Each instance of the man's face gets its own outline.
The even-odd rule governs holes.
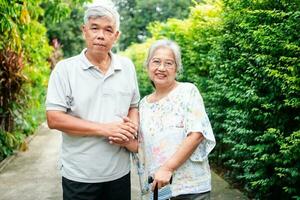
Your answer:
[[[106,53],[110,51],[114,43],[118,38],[119,32],[117,31],[116,30],[114,21],[108,17],[99,17],[95,18],[90,18],[86,24],[84,25],[82,30],[86,43],[88,50],[93,52],[96,53]]]

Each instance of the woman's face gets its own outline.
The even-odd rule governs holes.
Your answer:
[[[175,58],[174,54],[172,50],[166,47],[161,47],[155,50],[152,58],[149,63],[148,68],[148,75],[155,85],[156,88],[169,86],[175,83],[176,73],[176,68]]]

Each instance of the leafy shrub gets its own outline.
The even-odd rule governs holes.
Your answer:
[[[146,58],[147,52],[153,40],[148,40],[147,42],[140,44],[136,44],[132,45],[123,52],[120,54],[130,57],[135,65],[136,69],[139,87],[140,93],[142,98],[143,97],[151,93],[153,89],[150,79],[148,77],[147,71],[144,65],[144,62]]]
[[[44,118],[43,105],[47,75],[49,74],[49,65],[46,60],[50,55],[52,50],[48,43],[46,35],[46,29],[42,24],[38,22],[38,18],[43,14],[38,2],[26,1],[2,1],[0,11],[2,19],[0,29],[1,34],[0,39],[0,58],[1,62],[0,77],[1,82],[0,87],[0,102],[1,106],[0,113],[0,141],[1,145],[0,152],[0,160],[1,160],[13,153],[14,149],[17,149],[24,140],[27,135],[32,134],[34,130]]]
[[[228,173],[225,175],[242,186],[251,198],[262,199],[300,199],[299,187],[300,177],[299,146],[300,114],[300,40],[299,36],[300,24],[300,5],[297,1],[271,0],[252,1],[224,0],[223,4],[218,1],[208,1],[202,4],[196,4],[192,9],[189,18],[185,20],[170,19],[165,23],[154,22],[149,27],[153,39],[168,38],[175,40],[182,48],[184,71],[179,80],[194,82],[199,88],[204,98],[217,141],[217,145],[211,158],[215,165],[225,168]],[[138,46],[130,46],[128,55],[135,56],[135,52],[139,52],[147,46],[142,44]],[[142,63],[142,56],[133,59],[137,63]],[[148,92],[143,83],[139,85],[143,91]]]
[[[6,157],[13,153],[14,149],[19,148],[20,144],[24,145],[24,138],[33,133],[35,129],[41,122],[45,120],[44,107],[44,103],[48,76],[50,69],[47,61],[53,52],[52,48],[48,43],[46,24],[50,26],[69,16],[72,8],[83,4],[86,0],[74,0],[70,1],[62,0],[58,0],[54,1],[50,0],[43,1],[23,0],[19,1],[13,0],[2,0],[0,3],[0,16],[1,20],[0,25],[0,92],[0,161]]]
[[[299,184],[300,175],[296,173],[286,173],[280,177],[277,169],[293,171],[297,162],[287,162],[283,159],[282,148],[292,135],[300,129],[299,116],[300,111],[299,62],[299,35],[296,30],[300,30],[299,23],[299,6],[297,7],[296,0],[287,5],[284,1],[266,1],[224,1],[225,6],[224,15],[223,36],[219,38],[219,44],[215,51],[216,62],[212,66],[208,97],[209,105],[214,113],[219,113],[213,117],[215,133],[220,140],[217,148],[222,149],[219,163],[223,163],[226,168],[230,170],[228,176],[244,185],[250,196],[260,199],[267,199],[280,198],[284,199],[299,195],[299,190],[296,185],[286,184],[288,180],[292,179]],[[292,148],[288,148],[290,153],[298,153]]]

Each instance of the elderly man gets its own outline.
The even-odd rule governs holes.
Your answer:
[[[89,6],[85,13],[82,31],[87,47],[78,55],[62,61],[57,64],[50,77],[47,96],[46,105],[48,126],[53,129],[61,130],[62,134],[61,165],[63,196],[63,200],[101,200],[130,200],[130,156],[129,151],[137,151],[137,143],[135,138],[138,124],[138,114],[137,107],[139,99],[139,93],[134,65],[129,59],[116,55],[111,52],[112,47],[119,37],[119,14],[111,4]]]

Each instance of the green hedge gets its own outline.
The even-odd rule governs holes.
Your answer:
[[[252,197],[269,199],[278,198],[284,199],[299,196],[300,188],[295,185],[300,185],[299,162],[300,155],[298,150],[292,146],[300,146],[299,140],[300,120],[299,116],[300,110],[300,80],[299,76],[300,52],[299,24],[300,16],[299,5],[292,1],[288,4],[284,1],[268,1],[225,1],[223,34],[219,42],[219,48],[215,50],[216,60],[213,68],[208,101],[213,113],[219,113],[213,117],[217,125],[216,134],[220,137],[219,146],[222,150],[220,159],[226,168],[230,170],[229,177],[241,182]],[[287,149],[295,152],[289,152],[293,157],[287,158]],[[296,140],[291,142],[291,136]]]
[[[245,191],[251,198],[264,199],[300,199],[300,115],[300,37],[300,6],[298,1],[285,1],[271,0],[249,1],[226,0],[222,2],[218,1],[212,1],[194,6],[188,19],[184,20],[169,19],[167,23],[152,23],[149,27],[153,37],[151,40],[166,37],[177,41],[182,48],[184,71],[179,80],[194,82],[198,87],[203,95],[206,106],[217,140],[217,145],[211,158],[215,166],[221,167],[227,171],[226,176],[243,187]],[[129,47],[125,53],[133,57],[139,73],[144,56],[139,53],[137,58],[135,54],[147,48],[149,43]],[[141,72],[140,87],[143,92],[148,92],[148,85],[144,85],[145,72]]]

